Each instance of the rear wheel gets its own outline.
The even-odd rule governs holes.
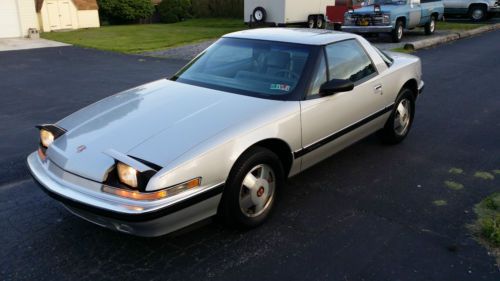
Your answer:
[[[384,142],[391,144],[395,144],[399,143],[405,139],[409,132],[411,128],[413,122],[415,106],[415,99],[412,90],[407,88],[403,88],[400,92],[397,99],[396,98],[395,106],[391,114],[384,127],[380,132],[380,134]]]
[[[325,20],[323,15],[318,15],[316,19],[316,28],[320,29],[324,29],[325,27]]]
[[[284,171],[280,160],[277,155],[265,148],[259,147],[254,147],[243,154],[235,164],[226,183],[225,189],[219,210],[219,214],[231,225],[241,228],[250,228],[255,227],[263,223],[268,217],[274,204],[276,196],[276,192],[284,182]]]
[[[436,20],[435,16],[431,16],[430,20],[425,26],[425,34],[427,35],[431,35],[433,34],[435,30]]]
[[[392,32],[392,40],[395,44],[396,43],[400,42],[403,36],[404,25],[403,21],[399,19],[400,20],[397,20],[394,30]]]

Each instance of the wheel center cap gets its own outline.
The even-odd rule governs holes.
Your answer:
[[[260,197],[263,195],[265,190],[263,186],[261,186],[257,191],[257,196]]]

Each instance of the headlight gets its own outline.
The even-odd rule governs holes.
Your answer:
[[[48,148],[53,142],[55,138],[54,134],[51,132],[45,129],[41,129],[40,132],[40,140],[43,147]]]
[[[133,188],[138,188],[138,174],[137,170],[123,163],[119,162],[118,161],[117,166],[118,177],[120,181],[121,182]]]
[[[390,16],[389,14],[385,14],[381,17],[383,17],[382,19],[383,23],[387,24],[390,23]]]

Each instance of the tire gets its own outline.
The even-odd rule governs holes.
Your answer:
[[[225,188],[219,210],[219,214],[227,224],[234,227],[246,229],[253,228],[262,224],[269,216],[272,210],[276,197],[277,192],[284,183],[284,172],[282,164],[278,156],[268,149],[260,147],[253,147],[244,153],[235,163],[226,182]],[[263,176],[264,171],[268,171]]]
[[[409,132],[411,128],[413,122],[415,110],[415,100],[413,91],[408,88],[403,88],[398,95],[395,104],[394,108],[391,114],[384,127],[380,132],[380,135],[385,143],[392,144],[396,144],[401,142],[405,139]]]
[[[316,28],[316,20],[317,22],[316,16],[310,15],[309,17],[308,15],[307,27],[313,29],[311,28]]]
[[[316,24],[315,22],[316,28],[320,29],[324,29],[326,24],[325,23],[325,19],[323,15],[318,15],[316,18]]]
[[[253,12],[252,15],[255,22],[260,23],[265,22],[267,17],[267,14],[265,9],[261,7],[256,7]]]
[[[392,42],[397,43],[399,43],[401,40],[403,36],[404,24],[402,20],[400,19],[398,20],[397,21],[395,27],[391,34],[392,36]]]
[[[436,20],[435,16],[431,16],[430,20],[425,26],[425,34],[427,35],[431,35],[433,34],[435,30]]]
[[[469,15],[472,21],[477,22],[483,21],[486,19],[487,15],[487,11],[484,5],[474,5],[470,7],[469,11]]]

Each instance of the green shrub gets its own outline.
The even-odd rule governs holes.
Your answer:
[[[243,6],[244,0],[191,0],[192,4],[192,9],[194,17],[222,17],[243,18]]]
[[[154,8],[151,0],[98,0],[99,10],[100,16],[103,21],[107,21],[111,23],[128,23],[137,22],[141,19],[149,18],[153,14]]]
[[[484,238],[491,243],[496,246],[500,246],[500,215],[497,215],[489,217],[480,220],[481,232]]]
[[[191,0],[163,0],[158,6],[158,11],[160,16],[160,20],[165,23],[173,23],[181,21],[191,16]]]

